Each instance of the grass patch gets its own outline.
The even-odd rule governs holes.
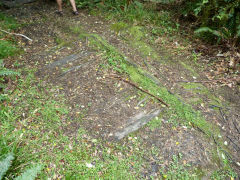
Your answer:
[[[133,26],[121,25],[125,22],[118,22],[120,23],[116,23],[112,24],[113,28],[112,28],[117,34],[121,34],[125,41],[127,41],[132,47],[137,49],[139,53],[141,53],[144,57],[145,58],[150,57],[154,59],[158,60],[162,59],[158,54],[151,46],[144,42],[144,37],[145,39],[147,35],[148,37],[147,33],[143,27],[139,26]]]
[[[12,30],[16,29],[21,26],[21,25],[17,23],[15,19],[12,17],[10,17],[6,15],[5,14],[0,12],[0,27],[3,29],[8,30]]]
[[[192,165],[187,164],[184,164],[180,162],[182,158],[182,155],[180,154],[176,155],[173,155],[172,161],[169,166],[168,171],[165,172],[164,169],[162,172],[164,180],[165,179],[170,180],[174,179],[183,180],[193,180],[198,179],[197,173],[196,175],[194,171],[193,171],[186,170]]]
[[[138,1],[135,1],[129,5],[127,5],[128,1],[105,1],[104,4],[99,4],[98,9],[101,13],[105,14],[106,18],[109,19],[115,19],[118,21],[123,21],[128,23],[129,24],[137,23],[139,25],[154,25],[155,28],[154,31],[156,35],[165,34],[171,34],[177,32],[177,30],[179,26],[179,24],[175,23],[171,20],[171,15],[169,12],[165,11],[158,12],[155,10],[156,8],[154,3],[142,3]],[[94,9],[94,13],[96,14],[96,9]]]
[[[205,86],[199,83],[180,83],[183,88],[190,91],[194,93],[196,97],[199,97],[199,95],[203,95],[210,99],[210,104],[215,105],[221,107],[222,107],[221,100],[215,96],[210,92],[209,91]]]
[[[210,138],[212,134],[212,125],[209,125],[204,119],[199,112],[194,111],[190,106],[185,104],[182,102],[175,96],[169,93],[167,89],[164,87],[160,87],[157,85],[150,79],[142,74],[140,69],[137,69],[133,67],[128,67],[128,73],[132,81],[136,82],[137,83],[142,87],[155,95],[160,97],[161,98],[167,103],[171,106],[170,107],[167,114],[171,115],[169,121],[176,119],[180,124],[189,125],[190,122],[193,126],[194,126],[198,127],[204,131]],[[218,132],[215,134],[217,135],[220,133]]]
[[[18,48],[13,44],[13,42],[3,40],[1,41],[0,42],[0,59],[5,58],[9,56],[13,56],[14,55],[18,52]]]
[[[148,123],[147,125],[152,131],[156,129],[157,128],[161,127],[162,123],[162,119],[161,117],[160,119],[161,115],[157,117],[156,117],[149,122]]]
[[[191,66],[183,62],[180,62],[180,64],[194,76],[197,77],[199,77],[198,73],[196,72],[195,71]]]
[[[35,71],[30,68],[23,69],[21,73],[27,75],[18,80],[18,85],[14,91],[8,92],[8,99],[5,103],[0,105],[0,129],[1,133],[0,142],[0,151],[1,155],[9,153],[14,153],[16,157],[6,176],[7,179],[19,175],[31,164],[39,163],[43,165],[43,169],[38,178],[45,179],[49,177],[53,178],[78,179],[87,179],[91,178],[106,179],[134,179],[140,176],[139,172],[142,167],[143,159],[148,152],[143,147],[139,147],[139,142],[133,141],[127,146],[123,146],[119,143],[110,143],[100,140],[91,138],[85,130],[80,127],[77,131],[76,136],[69,136],[65,134],[67,128],[71,128],[71,122],[75,121],[77,123],[81,123],[81,117],[74,119],[69,119],[69,109],[63,97],[59,92],[57,87],[44,86],[35,79],[34,74]]]
[[[4,63],[2,59],[7,57],[12,56],[18,53],[19,51],[19,50],[15,45],[15,44],[14,40],[8,37],[5,33],[1,32],[0,33],[0,75],[0,102],[2,102],[6,97],[6,96],[3,92],[5,85],[8,81],[8,78],[18,74],[13,71],[6,68]],[[18,27],[18,25],[13,18],[5,16],[4,14],[0,13],[0,27],[4,29],[14,29]]]
[[[118,35],[119,33],[127,28],[128,28],[129,25],[126,23],[122,21],[112,24],[110,28],[111,28],[111,30],[115,31]]]
[[[15,55],[16,54],[19,52],[19,49],[16,47],[13,37],[9,37],[8,34],[5,33],[0,31],[0,40],[1,38],[0,45],[0,59],[6,58],[6,57]],[[21,26],[16,22],[14,18],[6,16],[5,14],[1,13],[0,14],[0,25],[1,29],[9,31],[17,29],[17,28]]]

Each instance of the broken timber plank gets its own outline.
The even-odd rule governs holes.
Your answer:
[[[54,68],[58,66],[63,66],[61,65],[67,64],[76,60],[80,58],[85,57],[92,54],[92,51],[91,53],[87,52],[80,52],[82,53],[74,54],[70,55],[54,62],[53,63],[48,65],[46,68],[50,68],[48,69]]]
[[[161,110],[157,109],[159,110],[155,110],[147,114],[145,112],[141,112],[133,117],[129,119],[129,123],[127,124],[125,128],[122,129],[117,131],[114,135],[117,140],[120,140],[129,134],[133,132],[138,130],[140,128],[146,124],[152,119],[158,116],[161,111]]]

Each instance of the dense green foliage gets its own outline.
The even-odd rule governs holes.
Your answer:
[[[1,41],[0,42],[0,59],[10,56],[14,55],[17,51],[17,48],[16,48],[12,39],[8,38],[6,33],[0,31],[0,37]],[[2,30],[10,31],[15,29],[20,26],[18,25],[14,19],[15,18],[7,17],[5,14],[1,13],[0,14],[0,26]]]
[[[238,0],[193,0],[189,1],[185,1],[184,9],[182,12],[185,16],[190,15],[194,15],[199,23],[200,28],[195,31],[196,33],[200,33],[206,35],[206,34],[210,34],[218,38],[218,40],[229,39],[239,39],[240,35],[240,1]]]
[[[8,56],[12,56],[18,52],[18,48],[14,45],[14,43],[11,39],[7,38],[5,33],[0,32],[0,39],[2,39],[0,42],[0,101],[4,100],[5,98],[5,97],[2,93],[3,88],[5,87],[4,84],[6,81],[6,77],[19,75],[19,73],[15,72],[4,67],[4,64],[2,59],[8,57]],[[15,29],[19,26],[13,18],[5,16],[4,14],[0,13],[0,27],[4,29],[5,30],[11,30]]]
[[[196,34],[201,36],[202,38],[216,42],[216,40],[218,41],[230,39],[233,40],[239,40],[240,36],[240,0],[185,0],[181,1],[173,0],[158,0],[154,2],[165,4],[175,3],[172,7],[179,9],[181,14],[186,17],[189,16],[193,17],[196,23],[195,30],[194,28]],[[142,1],[116,0],[107,0],[103,1],[97,0],[76,0],[76,3],[79,8],[85,7],[92,8],[97,6],[121,15],[123,17],[127,14],[133,14],[132,19],[137,19],[145,17],[151,21],[155,21],[158,16],[155,11],[151,16],[151,10],[146,13],[144,4]],[[159,17],[158,19],[159,25],[162,20]],[[180,7],[178,2],[181,2]],[[129,20],[132,17],[128,17]]]

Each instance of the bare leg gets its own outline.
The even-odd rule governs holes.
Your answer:
[[[58,5],[58,9],[61,13],[62,9],[62,0],[56,0]]]
[[[78,11],[77,10],[76,7],[75,0],[70,0],[70,2],[72,6],[74,12]]]

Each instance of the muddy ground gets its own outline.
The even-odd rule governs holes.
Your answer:
[[[120,35],[112,30],[112,26],[115,22],[107,21],[82,9],[79,16],[73,16],[69,7],[65,7],[63,17],[55,15],[56,4],[36,2],[18,8],[10,9],[3,11],[16,17],[19,22],[24,24],[20,33],[24,34],[33,39],[32,43],[20,38],[18,44],[24,48],[25,54],[19,58],[28,68],[38,68],[36,76],[46,83],[50,83],[59,87],[59,91],[64,93],[71,110],[71,117],[72,121],[65,130],[66,136],[76,136],[78,128],[83,126],[93,137],[102,138],[109,141],[126,141],[125,132],[145,124],[153,119],[160,119],[160,125],[155,128],[145,125],[134,133],[143,140],[143,144],[150,146],[154,145],[159,148],[161,155],[151,160],[154,168],[147,170],[146,174],[155,174],[160,166],[166,166],[174,154],[182,153],[184,162],[196,167],[203,167],[210,172],[219,168],[218,161],[213,160],[212,150],[216,145],[213,139],[207,138],[205,134],[195,127],[190,128],[182,125],[173,126],[165,114],[169,109],[129,84],[107,76],[117,73],[104,67],[106,60],[102,56],[98,49],[92,47],[87,36],[82,37],[78,34],[95,34],[102,38],[110,45],[114,47],[136,66],[145,70],[158,85],[167,88],[169,92],[177,96],[183,103],[191,105],[194,109],[201,112],[207,121],[214,124],[220,128],[223,140],[235,170],[240,170],[240,101],[239,90],[200,82],[208,79],[200,65],[207,65],[200,61],[198,66],[193,65],[188,57],[188,52],[174,53],[172,49],[165,48],[161,43],[144,41],[153,49],[154,56],[147,55],[139,48],[132,43],[133,39],[124,32]],[[75,119],[80,113],[83,117],[81,122]],[[198,81],[201,83],[188,83],[193,81]],[[163,160],[165,164],[160,164]]]

